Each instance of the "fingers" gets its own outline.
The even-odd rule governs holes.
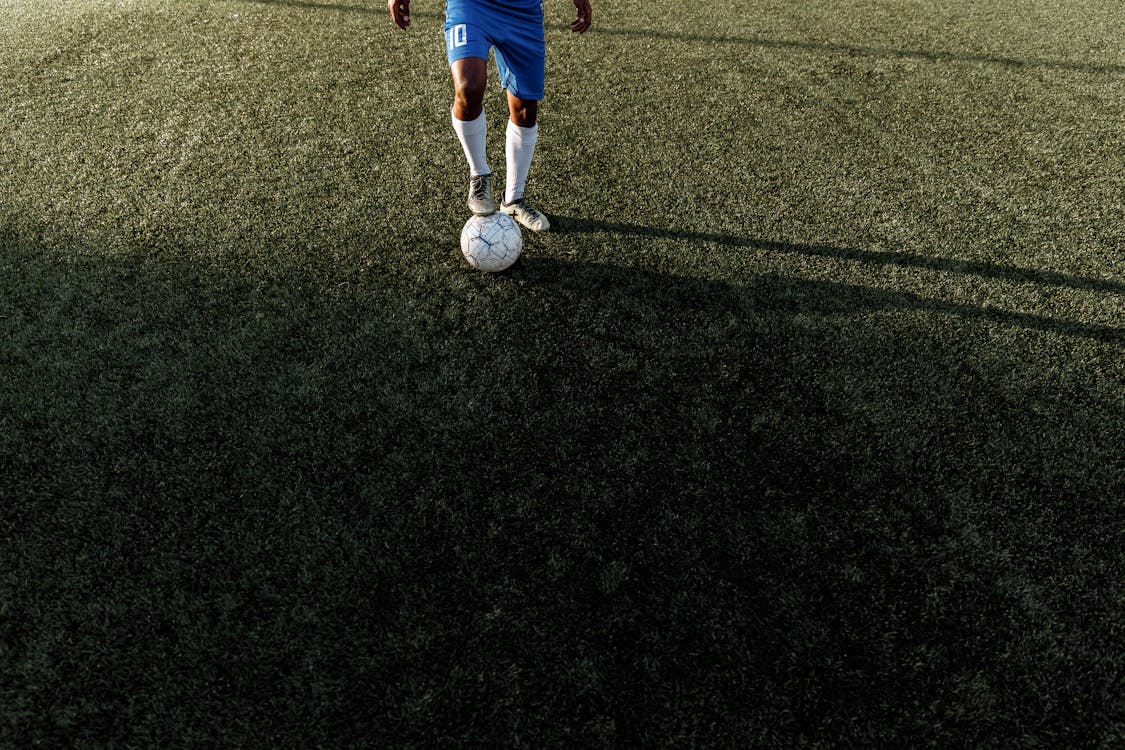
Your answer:
[[[411,22],[409,12],[409,8],[410,0],[388,0],[388,8],[391,14],[393,22],[401,29],[406,30]]]
[[[574,0],[574,4],[578,12],[578,17],[571,25],[572,32],[577,33],[583,33],[589,29],[592,22],[592,11],[589,0]]]

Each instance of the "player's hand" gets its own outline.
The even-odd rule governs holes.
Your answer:
[[[388,7],[392,17],[393,22],[401,29],[406,30],[411,22],[409,11],[410,0],[388,0]]]
[[[590,28],[592,21],[592,12],[589,0],[573,0],[575,6],[578,12],[577,19],[571,25],[572,32],[579,33],[583,33]]]

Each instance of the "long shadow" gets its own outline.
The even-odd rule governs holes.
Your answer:
[[[304,0],[242,0],[246,2],[265,5],[273,5],[318,10],[326,10],[383,15],[389,16],[386,6],[381,6],[377,8],[364,5],[312,2]],[[431,14],[411,12],[411,16],[425,17]]]
[[[1016,57],[870,46],[769,38],[754,35],[743,37],[738,36],[689,33],[627,28],[615,28],[598,24],[589,33],[606,36],[621,36],[642,39],[658,39],[682,42],[756,47],[768,49],[792,49],[855,56],[914,59],[933,62],[980,63],[1015,68],[1041,68],[1113,75],[1125,74],[1125,64],[1103,64]],[[386,15],[386,7],[335,3],[321,3],[308,0],[242,0],[251,3],[313,9]],[[440,13],[412,11],[412,16],[419,18],[442,18]],[[568,24],[549,24],[548,28],[557,31],[569,31]]]
[[[375,15],[385,17],[389,25],[391,23],[390,16],[385,4],[367,5],[327,2],[313,2],[309,0],[242,0],[242,2],[264,5],[288,7],[311,10],[324,10]],[[444,18],[444,14],[421,10],[411,9],[411,18],[436,19]]]
[[[1125,297],[1125,284],[978,261],[953,261],[915,254],[865,250],[824,245],[779,242],[715,233],[678,231],[663,228],[560,216],[554,216],[553,230],[562,233],[594,233],[623,234],[666,239],[713,243],[729,247],[746,248],[771,252],[858,261],[878,265],[909,267],[970,275],[1012,282],[1034,283]],[[801,281],[801,288],[808,292],[806,301],[835,300],[834,306],[858,306],[887,310],[915,309],[1001,323],[1117,344],[1125,343],[1125,328],[1066,322],[1034,314],[983,308],[962,303],[948,302],[906,292],[888,292],[861,286],[831,282]]]
[[[1125,65],[1085,63],[1062,60],[1052,60],[926,50],[912,50],[899,48],[853,45],[824,42],[766,38],[754,35],[743,37],[716,35],[704,35],[629,29],[598,28],[596,33],[613,36],[664,39],[677,41],[749,46],[770,49],[794,49],[833,54],[882,58],[893,57],[934,62],[977,63],[1016,68],[1040,68],[1115,75],[1125,73]]]
[[[1125,283],[978,261],[955,261],[910,253],[866,250],[825,245],[780,242],[715,233],[695,232],[559,215],[552,218],[555,232],[624,234],[696,242],[708,242],[725,246],[749,248],[773,252],[858,261],[871,264],[908,267],[979,276],[1013,282],[1028,282],[1079,290],[1125,296]]]

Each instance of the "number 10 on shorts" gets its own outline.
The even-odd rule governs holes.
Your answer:
[[[451,49],[467,45],[467,26],[464,24],[457,24],[446,31],[448,47]]]

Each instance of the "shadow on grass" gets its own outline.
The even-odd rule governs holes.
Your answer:
[[[1125,284],[1116,282],[978,261],[956,261],[909,253],[865,250],[824,245],[778,242],[718,233],[690,232],[657,227],[555,215],[552,230],[561,233],[596,233],[619,234],[704,243],[776,253],[859,261],[866,264],[917,268],[1014,282],[1052,286],[1125,297]],[[810,300],[836,300],[835,305],[875,309],[917,309],[1096,340],[1107,343],[1125,343],[1125,328],[1089,325],[1057,320],[1034,314],[1007,311],[933,299],[910,293],[899,293],[876,290],[861,286],[824,282],[802,281]]]
[[[314,2],[310,0],[240,0],[243,2],[263,5],[289,7],[312,10],[328,10],[340,12],[363,13],[385,16],[390,24],[390,15],[386,5],[337,3],[325,2]],[[429,17],[436,18],[442,16],[432,13],[412,11],[410,15],[420,17]]]
[[[668,39],[676,41],[723,45],[735,45],[771,49],[788,49],[857,57],[914,59],[929,62],[973,63],[1023,69],[1046,69],[1115,75],[1125,74],[1125,65],[1106,63],[1089,63],[939,51],[933,50],[912,50],[908,49],[767,38],[758,36],[739,37],[715,35],[702,35],[640,30],[604,28],[600,27],[594,30],[602,34],[646,38]]]
[[[596,24],[588,33],[609,36],[622,36],[639,39],[661,39],[681,42],[756,47],[766,49],[790,49],[853,56],[914,59],[932,62],[975,63],[1015,68],[1039,68],[1114,75],[1125,73],[1125,65],[1107,63],[1103,64],[976,54],[857,45],[852,45],[767,38],[754,35],[742,37],[707,34],[698,34],[641,29],[615,28],[602,24]],[[389,15],[385,6],[314,2],[310,0],[241,0],[250,3],[311,9]],[[411,16],[419,18],[443,18],[442,14],[413,10]],[[569,31],[568,24],[550,24],[549,28],[558,31]]]
[[[984,348],[972,332],[919,331],[892,316],[833,325],[836,310],[895,309],[895,299],[846,286],[761,277],[739,285],[603,265],[529,257],[509,274],[492,278],[419,255],[374,266],[296,257],[263,267],[200,263],[175,247],[111,257],[38,248],[33,239],[0,238],[0,590],[3,596],[1,681],[7,714],[0,743],[18,747],[88,745],[257,746],[265,735],[285,747],[428,745],[438,736],[455,745],[654,746],[688,735],[701,745],[752,745],[766,725],[779,746],[815,739],[830,744],[1001,745],[1015,733],[1076,748],[1112,731],[1112,585],[1121,563],[1111,530],[1119,526],[1116,394],[1053,346]],[[979,684],[1003,686],[982,700]]]

